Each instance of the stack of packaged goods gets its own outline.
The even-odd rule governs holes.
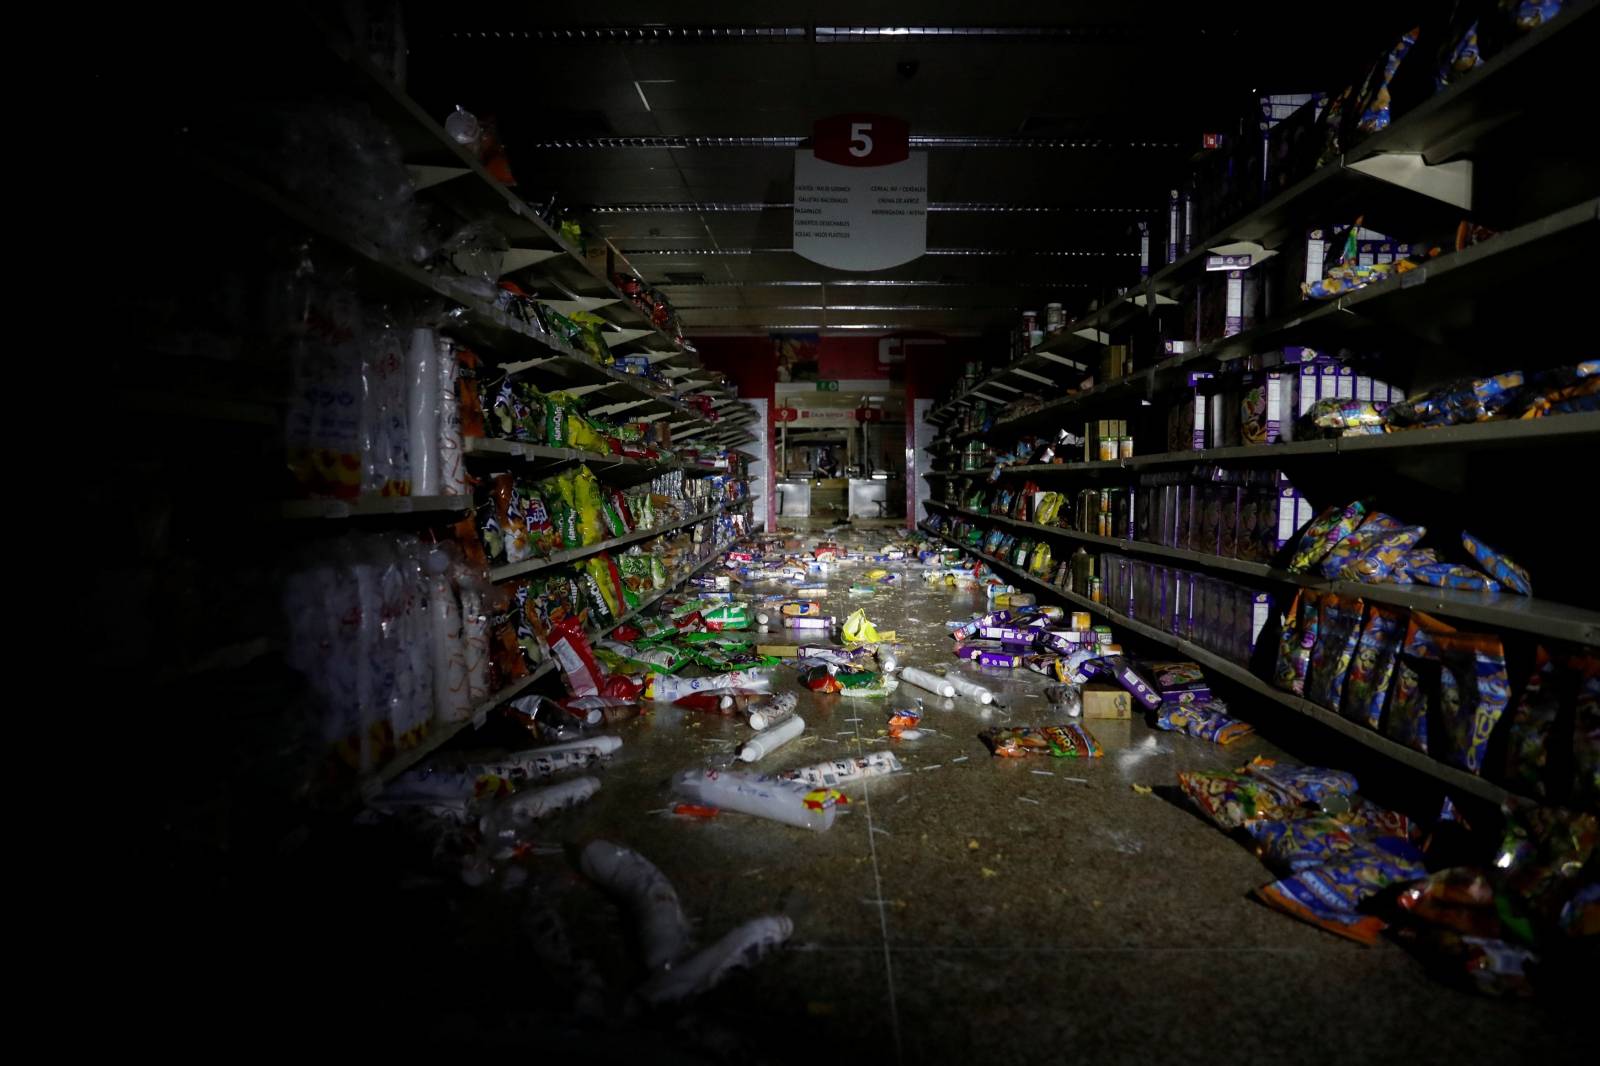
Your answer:
[[[311,726],[306,758],[311,783],[334,786],[357,774],[368,774],[396,754],[418,747],[437,725],[466,721],[497,687],[490,649],[495,592],[485,573],[452,545],[427,545],[413,535],[352,535],[308,553],[286,576],[284,609],[288,625],[288,663],[304,677]]]
[[[1378,602],[1364,603],[1361,596],[1303,588],[1284,615],[1274,684],[1448,764],[1474,774],[1484,774],[1491,735],[1510,707],[1511,689],[1505,648],[1498,634],[1464,632],[1427,614]],[[1537,667],[1512,718],[1504,773],[1492,775],[1545,794],[1593,801],[1600,793],[1600,662],[1590,649],[1539,648]],[[1425,583],[1460,589],[1531,594],[1531,578],[1521,566],[1464,532],[1463,551],[1484,570],[1440,559],[1434,550],[1414,547],[1427,531],[1373,511],[1360,501],[1323,512],[1303,533],[1290,566],[1352,581]],[[1552,771],[1560,780],[1547,779],[1546,752],[1559,732],[1572,739],[1570,764]]]
[[[1236,771],[1179,773],[1178,787],[1216,826],[1245,838],[1281,878],[1254,891],[1255,896],[1270,907],[1359,943],[1372,944],[1387,927],[1447,980],[1491,995],[1528,995],[1542,982],[1555,989],[1584,970],[1585,942],[1600,926],[1600,891],[1583,873],[1595,853],[1597,826],[1594,814],[1512,801],[1503,806],[1504,840],[1487,862],[1463,861],[1462,856],[1480,850],[1467,842],[1469,829],[1448,799],[1438,819],[1426,831],[1413,820],[1359,796],[1355,776],[1343,771],[1279,763],[1259,756]]]

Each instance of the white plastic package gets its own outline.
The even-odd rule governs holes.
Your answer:
[[[597,839],[584,848],[579,858],[579,866],[584,875],[627,905],[633,916],[647,969],[654,973],[666,969],[685,955],[691,947],[690,930],[673,885],[654,865],[633,850]]]

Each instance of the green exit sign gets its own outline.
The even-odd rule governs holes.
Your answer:
[[[816,383],[816,390],[821,391],[838,392],[840,383],[836,380],[818,380]]]

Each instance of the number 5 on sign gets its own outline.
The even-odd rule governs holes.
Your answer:
[[[849,155],[859,158],[866,157],[872,152],[871,122],[858,122],[851,125]]]

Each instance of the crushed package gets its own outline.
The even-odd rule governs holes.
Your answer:
[[[1029,755],[1049,755],[1053,757],[1098,758],[1103,755],[1103,750],[1088,729],[1079,723],[1069,722],[1047,726],[995,727],[981,732],[980,737],[996,757],[1021,757]]]

